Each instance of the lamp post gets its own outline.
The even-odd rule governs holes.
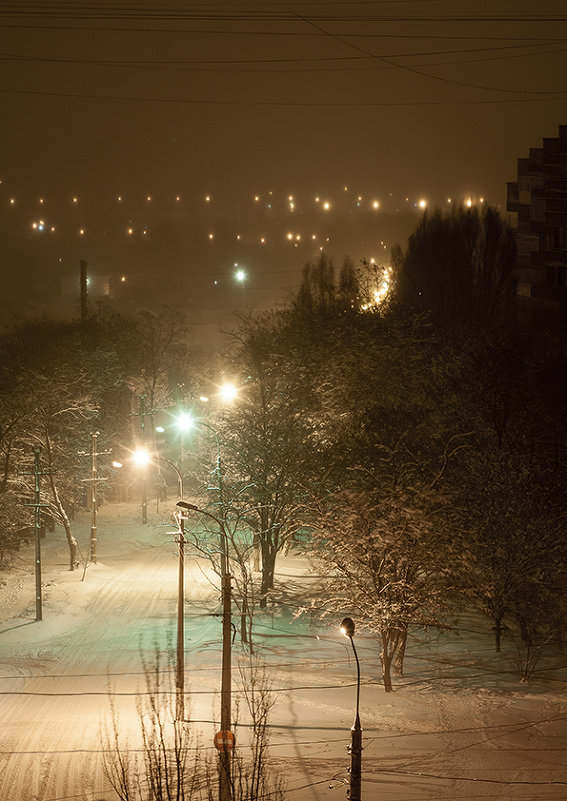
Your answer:
[[[222,603],[222,658],[221,681],[221,718],[220,722],[222,738],[227,745],[219,750],[220,767],[219,772],[219,801],[232,801],[230,744],[233,740],[231,733],[231,578],[228,568],[228,543],[224,521],[211,513],[192,504],[180,501],[176,504],[181,509],[197,512],[210,518],[218,524],[220,530],[221,552],[221,581]]]
[[[176,663],[176,721],[184,721],[184,546],[185,542],[184,529],[184,520],[182,514],[176,514],[179,528],[176,538],[178,546],[178,584],[177,607],[177,640]]]
[[[354,643],[353,638],[355,627],[354,621],[350,618],[346,616],[341,623],[341,630],[345,636],[349,638],[351,643],[356,662],[357,672],[356,713],[354,723],[351,729],[351,744],[348,749],[351,755],[351,761],[349,787],[347,797],[352,801],[361,801],[361,782],[362,768],[361,764],[362,748],[362,732],[359,714],[360,680],[360,666],[356,649]]]
[[[215,471],[217,478],[217,488],[219,497],[218,504],[222,516],[223,510],[223,497],[222,476],[221,455],[220,442],[218,434],[212,426],[201,420],[195,419],[187,413],[183,413],[177,417],[176,424],[181,432],[185,432],[197,425],[201,426],[209,430],[212,434],[216,443],[216,462]]]

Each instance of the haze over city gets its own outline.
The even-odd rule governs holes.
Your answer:
[[[514,180],[516,159],[546,136],[555,136],[565,100],[562,2],[480,2],[464,10],[461,3],[442,1],[282,4],[209,3],[205,6],[49,3],[5,4],[1,12],[3,125],[0,193],[3,293],[10,308],[27,305],[36,312],[45,304],[65,315],[69,298],[60,291],[74,281],[80,258],[88,261],[93,276],[128,276],[147,287],[148,274],[159,274],[163,296],[176,295],[179,280],[188,303],[200,286],[209,309],[240,307],[243,293],[214,299],[214,280],[226,284],[235,264],[247,263],[250,306],[288,300],[304,263],[324,250],[336,261],[376,257],[407,238],[418,220],[403,214],[424,199],[430,207],[481,198],[505,211],[506,182]],[[293,251],[283,239],[290,233],[303,238]],[[42,232],[41,245],[31,240]],[[133,303],[144,303],[138,292]]]
[[[567,662],[567,11],[565,0],[206,0],[18,0],[0,3],[0,663],[0,801],[376,801],[563,801],[567,785]]]

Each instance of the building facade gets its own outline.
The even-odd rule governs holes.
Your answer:
[[[518,158],[517,181],[507,183],[507,210],[517,215],[516,239],[517,249],[518,295],[540,301],[539,305],[564,306],[567,299],[567,125],[561,125],[558,138],[543,138],[542,147],[530,148],[528,158]]]

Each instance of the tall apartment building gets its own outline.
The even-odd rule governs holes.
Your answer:
[[[528,158],[518,158],[517,181],[508,183],[507,200],[507,210],[517,215],[516,241],[517,245],[518,295],[539,300],[542,305],[563,305],[567,299],[567,125],[561,125],[558,138],[544,138],[542,147],[530,148]]]

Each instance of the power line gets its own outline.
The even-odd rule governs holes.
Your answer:
[[[301,17],[297,16],[318,30],[327,34],[328,37],[361,53],[374,58],[382,62],[396,67],[397,69],[444,83],[465,88],[471,88],[494,92],[525,95],[556,95],[558,90],[532,90],[497,87],[461,81],[436,75],[405,64],[394,63],[388,58],[372,52],[358,45],[349,42],[347,37],[335,34],[320,25],[315,21],[307,17]]]
[[[27,96],[36,96],[57,97],[65,99],[100,100],[111,101],[183,105],[223,106],[245,107],[351,108],[418,107],[495,105],[515,103],[554,102],[564,102],[567,89],[547,92],[531,92],[527,89],[524,94],[535,94],[541,96],[526,98],[507,98],[476,100],[466,100],[462,98],[451,100],[371,101],[367,102],[355,101],[302,101],[286,100],[282,101],[264,100],[231,100],[195,99],[152,97],[121,95],[85,94],[86,93],[0,88],[0,93]],[[516,90],[501,90],[513,92]]]
[[[504,45],[498,46],[441,50],[427,50],[411,52],[402,52],[386,53],[374,56],[370,55],[272,58],[224,59],[186,59],[180,60],[136,59],[84,59],[53,57],[28,56],[11,53],[0,53],[0,61],[32,63],[67,64],[116,68],[181,70],[200,67],[248,65],[299,64],[349,62],[364,61],[389,58],[410,58],[434,55],[460,55],[476,53],[492,53],[504,50],[525,50],[529,48],[544,48],[549,44],[567,44],[567,39],[554,39],[543,43]],[[548,50],[499,56],[499,58],[514,57],[527,57],[559,52],[564,52],[564,49]],[[439,65],[467,62],[444,61],[435,63]],[[356,69],[377,69],[369,66]],[[390,68],[396,68],[400,65],[386,65]],[[480,63],[483,59],[477,59],[474,63]],[[310,68],[303,68],[305,72]]]

